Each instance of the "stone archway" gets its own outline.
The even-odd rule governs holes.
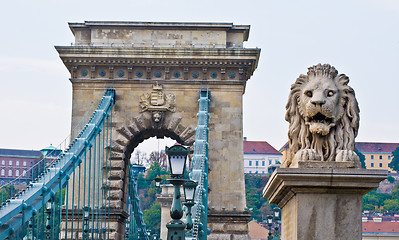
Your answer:
[[[122,180],[125,182],[127,174],[126,171],[132,151],[142,142],[151,137],[159,137],[157,138],[169,137],[186,146],[190,146],[194,143],[195,131],[194,127],[184,124],[184,119],[176,113],[165,113],[164,118],[160,123],[155,123],[150,112],[144,112],[134,117],[132,121],[127,125],[125,125],[117,129],[118,135],[111,145],[112,152],[111,165],[124,166],[123,169],[118,169],[118,172],[124,171],[124,173],[115,174],[111,174],[111,176],[117,175],[119,178],[112,177],[111,185],[113,185],[113,181],[118,181]],[[110,194],[112,201],[124,201],[124,187],[118,188],[120,189],[114,187]],[[115,186],[120,186],[120,184],[115,184]],[[121,204],[120,208],[125,204]]]
[[[111,148],[111,158],[110,189],[109,200],[112,208],[121,210],[120,216],[125,216],[126,210],[128,175],[127,170],[131,155],[135,148],[143,141],[151,137],[159,137],[157,138],[169,137],[186,146],[192,146],[195,140],[195,129],[192,125],[187,125],[182,117],[177,113],[165,112],[160,121],[155,121],[152,112],[147,111],[139,114],[132,119],[126,124],[116,130],[117,134],[116,138],[112,141]],[[123,236],[123,220],[126,218],[120,218],[117,222],[122,224],[116,228],[118,233],[115,233],[119,236]]]

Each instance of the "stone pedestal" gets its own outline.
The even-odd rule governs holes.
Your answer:
[[[248,223],[250,219],[251,213],[248,211],[239,212],[237,211],[208,211],[208,226],[211,230],[211,234],[206,238],[209,240],[232,240],[230,239],[239,240],[249,240],[250,238],[248,234]]]
[[[387,171],[379,170],[372,170],[349,168],[280,168],[273,173],[263,192],[263,196],[268,199],[270,203],[278,205],[282,210],[282,231],[281,235],[283,240],[322,240],[326,239],[345,240],[361,240],[362,236],[361,222],[362,200],[362,195],[378,187],[380,181],[384,180],[387,176]]]
[[[89,228],[94,230],[89,232],[89,239],[102,239],[123,240],[125,231],[124,227],[129,215],[127,212],[120,209],[112,209],[107,210],[106,217],[105,217],[102,209],[100,209],[98,215],[90,213],[89,224]],[[62,221],[60,227],[60,240],[67,240],[71,239],[78,240],[83,240],[84,220],[83,213],[83,209],[79,209],[79,215],[76,207],[73,215],[71,209],[69,209],[68,214],[68,221],[66,221],[66,212],[64,208],[62,211]],[[94,221],[94,227],[92,224],[92,218],[97,219],[106,218],[106,221],[101,222]],[[100,233],[105,234],[106,238],[98,232],[93,229],[101,229],[105,228],[105,232]]]
[[[167,223],[168,223],[172,220],[170,216],[170,211],[172,203],[173,198],[174,188],[172,184],[164,184],[162,185],[161,186],[162,190],[162,194],[157,194],[157,201],[161,203],[161,219],[160,234],[160,238],[166,240],[167,238],[168,232],[166,227]]]

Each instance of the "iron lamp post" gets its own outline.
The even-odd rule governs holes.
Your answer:
[[[161,181],[162,180],[158,175],[153,179],[155,180],[155,184],[157,188],[160,187]]]
[[[274,219],[275,225],[274,236],[273,240],[280,240],[279,229],[279,225],[278,221],[280,221],[281,217],[281,209],[278,207],[276,207],[273,209],[274,213]]]
[[[273,238],[271,229],[272,229],[273,220],[273,216],[272,215],[268,215],[267,218],[267,224],[269,228],[268,240],[272,240]]]
[[[186,236],[190,238],[192,237],[192,229],[193,225],[192,218],[191,209],[195,204],[194,200],[196,188],[198,184],[198,183],[192,180],[188,180],[188,181],[184,183],[183,187],[184,191],[185,199],[186,200],[184,204],[187,208],[186,219],[186,226],[187,232]]]
[[[86,206],[85,206],[83,210],[83,225],[84,223],[83,230],[83,238],[84,240],[88,240],[89,238],[89,219],[90,211],[90,207]]]
[[[168,229],[168,233],[167,240],[185,239],[185,232],[186,224],[180,220],[183,216],[183,212],[181,200],[180,188],[182,184],[187,181],[184,178],[187,157],[191,148],[186,148],[180,145],[175,145],[170,148],[166,147],[166,153],[168,157],[171,178],[167,180],[174,186],[174,195],[170,212],[170,215],[172,219],[166,226]]]

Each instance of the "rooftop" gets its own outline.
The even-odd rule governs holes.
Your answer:
[[[140,47],[185,47],[189,46],[221,48],[243,48],[243,42],[248,40],[250,25],[234,25],[233,23],[213,22],[147,22],[125,21],[86,21],[82,23],[69,23],[69,27],[75,36],[75,45],[98,46],[110,46],[129,47],[133,46]]]
[[[265,141],[250,141],[244,140],[244,154],[272,154],[283,155],[268,143]]]
[[[399,147],[399,143],[390,143],[372,142],[356,142],[355,145],[356,149],[361,152],[364,153],[392,153],[395,149]]]
[[[363,222],[362,225],[362,232],[365,233],[378,233],[382,234],[393,233],[399,234],[399,222],[395,222],[385,221],[379,222],[369,221],[367,222]]]
[[[86,27],[118,27],[141,28],[149,29],[170,28],[175,28],[193,30],[197,30],[198,28],[215,29],[241,30],[249,31],[251,25],[234,25],[233,23],[219,22],[152,22],[130,21],[84,21],[83,23],[79,23],[73,22],[68,23],[72,31],[77,28]]]
[[[280,149],[279,152],[281,152],[287,149],[289,149],[289,146],[287,141]]]
[[[250,221],[248,224],[249,230],[249,234],[251,239],[254,240],[266,240],[268,235],[268,230],[262,226],[258,223],[254,221]]]
[[[34,158],[38,158],[42,156],[42,152],[37,150],[30,150],[12,149],[1,149],[0,147],[0,156],[7,157],[23,157]]]

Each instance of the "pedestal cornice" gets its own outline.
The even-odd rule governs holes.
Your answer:
[[[357,169],[353,168],[341,169],[311,168],[280,168],[273,173],[263,191],[263,196],[268,199],[270,203],[275,204],[282,208],[296,193],[314,193],[327,194],[332,193],[349,194],[358,193],[363,195],[379,186],[379,182],[386,178],[388,172],[385,170],[379,170]]]

